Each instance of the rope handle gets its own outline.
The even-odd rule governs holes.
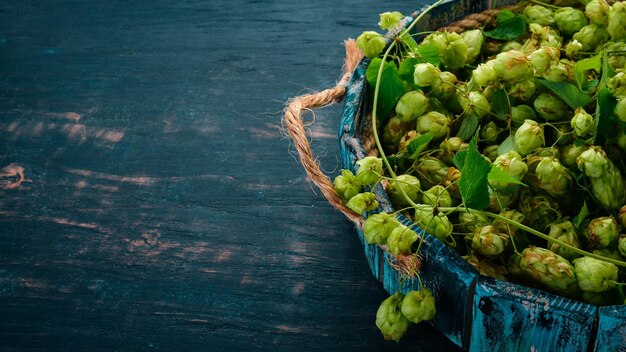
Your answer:
[[[310,143],[305,130],[302,119],[303,111],[327,106],[335,102],[341,101],[345,94],[346,88],[354,70],[364,55],[357,47],[355,39],[349,39],[344,42],[346,56],[341,78],[333,88],[326,89],[320,92],[299,96],[289,100],[284,111],[283,123],[293,141],[301,162],[309,178],[320,190],[329,203],[344,214],[353,223],[358,224],[362,221],[362,217],[345,206],[342,200],[336,192],[332,182],[322,171],[310,148]]]

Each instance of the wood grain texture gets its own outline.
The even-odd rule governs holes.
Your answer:
[[[455,347],[427,324],[415,327],[401,343],[384,342],[373,323],[377,306],[387,295],[370,272],[353,228],[319,196],[312,192],[301,168],[288,154],[289,144],[279,133],[282,103],[293,94],[330,87],[339,75],[343,52],[341,40],[375,27],[378,13],[389,10],[411,11],[425,2],[387,1],[195,1],[25,1],[0,1],[0,349],[4,351],[43,350],[298,350],[451,351]],[[336,131],[341,108],[337,106],[319,111],[311,128],[314,149],[325,169],[335,173],[338,162]]]

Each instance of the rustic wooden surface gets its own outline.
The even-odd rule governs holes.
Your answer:
[[[295,94],[327,88],[338,78],[343,52],[341,40],[375,27],[378,13],[388,10],[412,11],[425,1],[243,1],[25,1],[0,1],[0,350],[184,350],[455,351],[455,347],[427,324],[413,327],[402,343],[384,342],[373,323],[378,304],[388,296],[369,270],[352,226],[312,190],[301,168],[288,153],[293,150],[279,132],[282,103]],[[338,149],[336,135],[340,106],[319,111],[312,126],[313,146],[325,170],[336,174]]]

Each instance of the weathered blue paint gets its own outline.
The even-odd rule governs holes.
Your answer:
[[[477,281],[473,303],[472,332],[470,344],[470,351],[586,351],[590,345],[597,307],[568,299],[538,290],[481,276]]]
[[[598,308],[598,331],[595,343],[595,352],[603,352],[626,351],[626,310],[624,306],[607,306]]]
[[[424,244],[419,252],[422,257],[421,280],[432,291],[437,300],[438,313],[432,324],[456,344],[471,351],[586,351],[626,351],[626,307],[622,306],[600,308],[547,293],[542,291],[481,276],[451,249],[412,224],[406,217],[399,215],[397,219],[424,236]],[[359,139],[370,122],[366,113],[368,87],[364,77],[369,60],[363,60],[355,71],[348,88],[339,130],[342,167],[355,171],[355,162],[367,154]],[[369,266],[375,276],[390,294],[400,290],[404,292],[420,288],[417,280],[413,279],[402,282],[402,278],[390,264],[392,257],[379,246],[366,244],[361,230],[357,229]],[[433,30],[465,15],[486,9],[489,1],[450,1],[444,6],[431,12],[417,27],[418,31]],[[390,202],[379,186],[375,191],[379,197],[380,211],[391,211]],[[502,6],[512,4],[516,1],[499,1]]]

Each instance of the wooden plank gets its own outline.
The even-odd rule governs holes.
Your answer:
[[[593,341],[592,334],[597,310],[594,306],[575,301],[534,289],[481,276],[477,280],[473,304],[473,317],[471,338],[469,351],[586,351]]]

